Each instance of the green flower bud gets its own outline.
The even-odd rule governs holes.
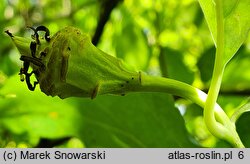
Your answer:
[[[12,39],[21,55],[20,59],[24,62],[20,72],[21,80],[24,80],[23,75],[25,75],[25,79],[28,87],[30,90],[34,90],[37,83],[39,83],[41,89],[45,94],[62,98],[73,97],[89,97],[94,98],[99,94],[118,94],[123,95],[128,92],[164,92],[174,94],[191,100],[201,106],[204,107],[207,100],[207,95],[199,89],[182,82],[171,79],[150,76],[139,72],[132,71],[128,71],[126,67],[122,61],[105,53],[97,48],[92,44],[88,35],[81,33],[79,29],[72,27],[67,27],[59,31],[51,39],[49,36],[49,32],[47,28],[43,26],[40,26],[35,29],[31,28],[35,33],[33,39],[14,36],[9,32],[5,31]],[[219,138],[224,139],[239,147],[245,147],[241,142],[234,125],[227,116],[225,112],[216,103],[214,113],[210,119],[216,119],[213,126],[215,126],[220,133],[215,133]],[[37,80],[33,86],[30,82],[30,75],[35,74]],[[40,38],[37,32],[39,31],[44,31],[45,35],[44,39]],[[29,73],[28,72],[29,65],[33,68],[33,72]]]
[[[140,84],[140,72],[129,71],[121,60],[107,54],[97,48],[92,44],[88,35],[83,33],[79,29],[72,27],[67,27],[57,32],[49,41],[42,39],[36,46],[35,56],[32,56],[31,49],[31,42],[35,42],[30,38],[26,38],[15,36],[8,32],[21,55],[22,60],[30,63],[40,87],[41,91],[48,95],[55,96],[59,96],[60,98],[75,97],[88,97],[95,98],[98,93],[98,95],[105,94],[118,94],[123,95],[128,91],[133,91],[133,88]]]

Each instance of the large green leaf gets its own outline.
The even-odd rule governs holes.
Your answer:
[[[134,19],[135,19],[126,9],[122,8],[121,9],[122,13],[124,14],[121,22],[116,22],[114,28],[113,43],[116,52],[116,56],[119,58],[123,59],[126,63],[134,68],[134,69],[139,70],[144,70],[148,63],[149,57],[149,51],[147,43],[147,39],[143,33],[143,29],[142,29],[136,24]]]
[[[194,74],[188,67],[184,62],[184,56],[181,52],[167,47],[162,49],[162,52],[164,56],[162,60],[166,63],[166,67],[161,69],[166,69],[167,73],[167,77],[170,78],[191,84],[194,80]]]
[[[29,91],[25,83],[21,83],[18,76],[14,76],[6,81],[5,85],[1,88],[0,93],[1,96],[0,101],[0,125],[1,129],[5,129],[10,132],[16,135],[25,135],[26,133],[26,138],[30,136],[40,138],[57,138],[69,136],[76,136],[78,131],[76,125],[79,118],[79,114],[77,110],[71,105],[64,101],[58,98],[53,98],[49,97],[44,94],[37,87],[36,91],[32,92]]]
[[[245,104],[241,105],[234,113],[231,118],[232,123],[233,122],[236,122],[239,117],[246,112],[250,112],[250,99],[248,98],[245,102]]]
[[[223,0],[224,26],[224,57],[223,64],[225,64],[230,60],[240,47],[246,38],[248,32],[250,28],[250,14],[249,10],[250,6],[250,1],[248,0]],[[199,2],[204,14],[211,33],[215,44],[216,45],[217,32],[216,30],[217,26],[216,19],[215,0],[199,0]]]
[[[216,51],[214,47],[211,47],[208,49],[202,54],[197,63],[198,68],[199,68],[201,79],[205,83],[210,81],[212,76],[214,64],[215,55],[215,51]]]
[[[221,89],[223,91],[233,92],[236,91],[240,92],[243,94],[247,94],[248,91],[249,93],[250,87],[250,66],[249,68],[250,62],[250,51],[246,49],[248,48],[246,46],[242,46],[231,61],[228,63],[224,73],[223,78]]]
[[[249,148],[250,146],[250,128],[249,124],[250,116],[250,112],[246,112],[241,116],[240,116],[236,123],[236,125],[237,131],[244,145]]]
[[[172,98],[168,94],[148,93],[146,94],[130,94],[124,97],[112,96],[104,96],[98,97],[93,101],[83,100],[78,102],[82,117],[82,126],[81,137],[87,147],[195,147],[190,141],[184,123],[183,119],[178,110],[174,106]]]
[[[6,81],[5,85],[0,91],[2,97],[0,100],[0,123],[1,129],[5,129],[18,136],[24,138],[29,138],[24,141],[36,138],[43,138],[56,139],[62,137],[68,137],[75,136],[81,138],[87,147],[194,147],[195,145],[189,140],[189,136],[186,130],[184,121],[178,110],[174,106],[174,102],[171,96],[164,94],[152,93],[138,94],[130,94],[126,96],[100,96],[93,100],[90,99],[74,98],[63,100],[56,98],[49,97],[40,92],[38,88],[34,92],[30,92],[25,84],[20,82],[16,75]]]

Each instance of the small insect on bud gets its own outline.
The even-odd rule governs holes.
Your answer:
[[[26,80],[27,85],[30,90],[34,90],[37,83],[39,83],[41,91],[50,96],[59,96],[60,98],[75,97],[88,97],[93,98],[101,94],[116,94],[123,95],[128,92],[133,90],[140,84],[141,80],[140,72],[130,71],[127,68],[121,60],[107,54],[97,48],[92,44],[88,35],[83,33],[79,29],[72,27],[67,27],[59,31],[51,37],[48,29],[44,26],[40,26],[36,28],[28,27],[34,31],[33,38],[27,38],[15,36],[8,31],[6,32],[11,38],[19,51],[21,55],[21,59],[24,64],[20,71],[21,81]],[[32,86],[30,81],[30,77],[33,73],[37,79]],[[38,31],[41,31],[45,32],[44,37],[39,37]],[[27,73],[30,65],[33,70],[31,73]]]

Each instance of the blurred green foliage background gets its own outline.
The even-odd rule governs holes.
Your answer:
[[[202,109],[191,102],[168,94],[150,93],[142,93],[130,94],[122,97],[116,96],[100,96],[93,100],[80,98],[70,98],[63,100],[46,96],[37,88],[35,92],[30,92],[25,84],[20,81],[18,73],[22,63],[19,59],[19,55],[11,41],[3,31],[8,30],[17,35],[30,37],[31,31],[25,27],[44,25],[49,28],[52,35],[62,28],[71,25],[79,28],[90,35],[94,44],[102,50],[110,54],[121,58],[134,69],[144,71],[151,75],[162,76],[179,80],[193,85],[207,92],[212,74],[215,50],[211,36],[197,0],[135,0],[81,0],[77,1],[69,0],[1,0],[0,9],[0,27],[1,31],[0,60],[0,147],[230,147],[230,145],[213,137],[206,128],[202,116]],[[219,99],[219,103],[230,116],[236,109],[250,94],[250,39],[248,35],[246,41],[226,68]],[[250,115],[247,111],[237,123],[237,129],[246,147],[250,147]]]

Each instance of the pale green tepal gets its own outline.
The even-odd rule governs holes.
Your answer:
[[[36,52],[35,56],[41,60],[45,67],[43,68],[34,64],[30,63],[33,70],[37,70],[36,77],[39,83],[41,90],[46,94],[52,96],[59,96],[60,98],[75,97],[89,97],[94,98],[98,94],[117,94],[124,95],[128,89],[131,91],[135,87],[140,84],[140,72],[133,71],[129,71],[123,62],[119,59],[109,55],[98,49],[92,44],[88,35],[81,32],[79,29],[70,26],[58,31],[48,43],[45,39],[39,38],[41,44],[37,44]],[[30,45],[33,40],[32,38],[27,38],[15,36],[8,32],[17,48],[22,56],[32,57],[31,54]]]

